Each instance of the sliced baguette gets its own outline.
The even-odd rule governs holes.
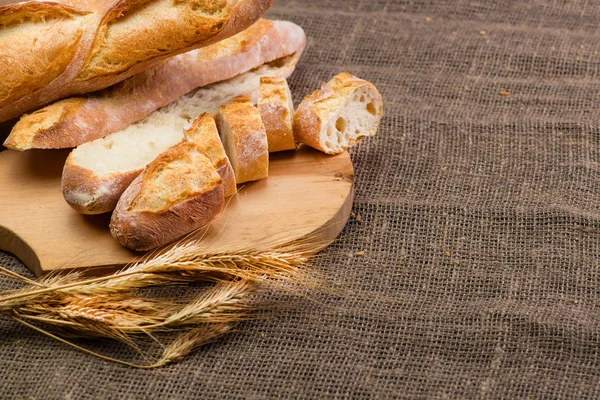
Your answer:
[[[185,131],[186,139],[198,145],[201,151],[213,164],[221,178],[225,197],[229,197],[233,195],[237,192],[235,176],[232,166],[227,156],[219,135],[215,120],[209,113],[203,113],[195,120],[190,128]]]
[[[302,51],[305,45],[305,36],[302,28],[288,21],[271,21],[263,19],[241,33],[210,46],[179,55],[161,64],[134,76],[115,86],[85,97],[75,97],[56,102],[30,114],[24,115],[13,128],[4,145],[9,148],[22,151],[34,148],[69,148],[100,138],[123,129],[198,87],[229,79],[271,61]]]
[[[292,96],[286,79],[272,77],[261,77],[258,101],[258,108],[260,112],[261,118],[267,132],[269,153],[288,150],[294,150],[296,147],[292,129],[294,108]]]
[[[293,128],[296,141],[300,142],[329,154],[339,154],[362,139],[376,134],[383,112],[383,103],[381,95],[372,83],[358,78],[348,73],[341,73],[335,77],[328,83],[324,83],[321,88],[305,98],[295,111]]]
[[[262,179],[268,177],[269,156],[267,134],[258,109],[252,105],[251,99],[247,97],[239,97],[221,106],[217,118],[217,122],[224,147],[235,172],[236,181],[238,184]]]
[[[67,159],[62,176],[62,189],[65,200],[75,209],[84,214],[100,214],[112,211],[122,193],[150,162],[167,149],[184,140],[184,128],[192,122],[194,117],[204,112],[215,115],[218,111],[219,106],[241,95],[257,96],[260,78],[264,76],[278,76],[287,77],[292,73],[300,55],[296,54],[265,65],[227,81],[201,88],[154,112],[144,119],[120,131],[80,146],[72,151]]]
[[[206,157],[198,144],[191,142],[182,142],[166,151],[151,163],[131,184],[119,201],[110,221],[110,230],[113,237],[125,246],[138,251],[144,251],[159,247],[168,243],[207,224],[219,214],[224,204],[224,192],[221,179],[211,160]]]

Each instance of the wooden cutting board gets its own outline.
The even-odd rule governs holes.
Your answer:
[[[84,216],[71,209],[62,197],[60,182],[62,169],[69,151],[63,150],[37,150],[21,153],[10,150],[0,151],[0,249],[15,254],[38,276],[57,270],[70,269],[85,269],[89,273],[105,273],[127,264],[144,255],[123,248],[111,236],[108,229],[110,215]],[[212,223],[201,239],[207,252],[216,249],[236,250],[228,247],[234,243],[250,247],[279,244],[300,239],[313,241],[316,249],[324,247],[337,237],[345,225],[351,212],[353,197],[353,167],[347,152],[337,156],[329,156],[308,148],[297,151],[271,154],[270,178],[245,185],[229,203],[220,217]]]

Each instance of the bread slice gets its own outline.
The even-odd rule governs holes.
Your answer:
[[[221,178],[225,197],[229,197],[233,195],[237,192],[235,176],[232,166],[227,156],[220,138],[215,120],[209,113],[203,113],[195,120],[190,128],[185,131],[185,135],[187,140],[198,145],[201,151],[213,164]]]
[[[21,151],[36,148],[65,148],[74,147],[118,131],[147,116],[155,110],[168,104],[196,88],[232,78],[268,62],[303,51],[306,39],[303,30],[299,26],[287,21],[271,21],[262,19],[243,32],[210,46],[180,55],[138,74],[111,88],[82,97],[74,97],[59,101],[34,112],[23,116],[13,128],[4,145],[9,148]]]
[[[217,122],[224,147],[234,169],[236,180],[238,184],[262,179],[268,177],[269,157],[267,135],[258,110],[248,97],[239,97],[220,107],[217,118]]]
[[[110,221],[110,229],[112,236],[123,245],[134,250],[143,251],[159,247],[168,243],[207,224],[219,214],[224,204],[224,192],[221,179],[211,160],[206,157],[198,144],[191,142],[182,142],[166,151],[151,163],[146,168],[131,184],[119,201]]]
[[[89,0],[83,1],[63,0],[58,2],[52,1],[31,1],[0,7],[0,69],[4,77],[0,83],[0,121],[6,121],[65,97],[92,92],[103,89],[143,71],[175,55],[216,43],[246,29],[258,20],[272,4],[273,0]]]
[[[296,140],[329,154],[339,154],[362,139],[376,134],[383,112],[383,103],[381,95],[372,83],[358,78],[348,73],[341,73],[335,77],[328,83],[324,83],[321,88],[305,98],[295,111],[293,129]]]
[[[293,122],[294,107],[291,93],[286,79],[274,77],[262,77],[260,83],[258,102],[258,108],[267,133],[269,153],[295,149],[296,145],[293,134],[292,126]]]
[[[65,200],[75,209],[84,214],[99,214],[109,212],[114,208],[122,193],[150,162],[163,152],[184,139],[184,128],[189,125],[198,114],[205,112],[215,115],[218,111],[219,106],[241,95],[257,96],[260,78],[264,76],[289,76],[293,71],[300,55],[296,54],[267,64],[227,81],[201,88],[154,112],[142,120],[120,131],[80,146],[72,151],[67,159],[62,176],[62,189]]]

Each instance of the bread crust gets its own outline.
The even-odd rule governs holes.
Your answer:
[[[78,97],[61,100],[32,113],[21,117],[4,143],[6,147],[21,151],[33,148],[69,148],[94,140],[120,130],[145,117],[157,109],[168,104],[197,87],[228,79],[270,61],[303,51],[306,41],[302,28],[288,21],[271,21],[262,19],[244,31],[213,45],[177,56],[130,78],[110,88],[86,97]]]
[[[238,184],[262,179],[268,177],[269,157],[267,135],[258,110],[248,97],[239,97],[220,107],[217,122],[224,146],[235,173],[236,180]]]
[[[85,31],[84,22],[90,18],[89,13],[83,10],[63,4],[40,2],[26,2],[0,8],[0,71],[4,75],[0,83],[0,105],[27,95],[41,87],[48,85],[67,70],[72,60],[76,55]],[[31,38],[31,32],[26,28],[30,25],[38,26],[38,37]],[[27,70],[23,70],[23,65],[28,66]],[[30,48],[24,49],[25,45]]]
[[[293,130],[296,141],[304,144],[329,154],[337,154],[341,153],[365,137],[372,136],[376,134],[380,120],[383,114],[383,103],[381,95],[375,86],[371,83],[345,72],[336,76],[328,83],[323,83],[320,89],[305,97],[294,113]],[[365,90],[373,97],[373,111],[377,121],[366,132],[362,132],[355,137],[351,138],[348,142],[333,149],[325,144],[321,135],[322,129],[328,125],[340,109],[346,105],[358,89]]]
[[[199,146],[190,142],[185,142],[173,147],[153,161],[133,182],[123,194],[116,207],[111,219],[110,227],[111,233],[121,244],[134,250],[143,251],[159,247],[206,225],[220,213],[224,204],[224,193],[220,177],[210,160],[199,152]]]
[[[62,193],[64,198],[71,207],[82,214],[91,215],[103,214],[114,209],[121,195],[136,177],[140,174],[142,170],[136,170],[102,176],[98,176],[88,169],[79,166],[73,163],[68,158],[63,171],[61,182]]]
[[[62,98],[103,89],[138,73],[175,55],[212,44],[229,37],[247,28],[260,18],[272,4],[274,0],[159,0],[151,2],[144,0],[114,0],[103,2],[87,2],[88,9],[76,9],[65,4],[47,2],[41,3],[34,2],[0,7],[0,30],[14,29],[15,13],[39,9],[45,12],[67,10],[69,14],[47,33],[48,22],[24,18],[19,25],[28,27],[17,44],[12,40],[0,42],[0,72],[5,76],[18,77],[0,92],[0,122],[8,120]],[[41,40],[62,44],[55,51],[63,58],[42,60],[34,54],[28,57],[22,54],[32,54],[25,44]],[[23,82],[26,77],[30,83],[23,94]],[[33,68],[39,62],[41,67]],[[55,71],[48,75],[48,69]]]
[[[292,122],[294,110],[290,91],[286,80],[281,78],[273,77],[262,77],[260,83],[258,103],[258,108],[267,133],[269,153],[296,149],[296,145],[293,134],[292,126]]]
[[[73,151],[67,159],[62,177],[63,195],[72,208],[84,214],[99,214],[109,212],[113,210],[123,192],[143,170],[145,166],[136,169],[99,176],[90,169],[79,166],[74,160]],[[299,54],[286,57],[283,61],[275,60],[278,69],[277,75],[288,76],[292,73],[299,58]]]
[[[220,138],[215,119],[209,113],[203,113],[196,118],[190,127],[185,131],[186,139],[198,145],[200,149],[211,161],[222,179],[222,183],[225,197],[229,197],[237,193],[235,175]]]

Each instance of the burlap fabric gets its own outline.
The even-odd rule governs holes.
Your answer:
[[[318,269],[345,293],[341,295],[312,294],[322,305],[301,299],[264,319],[242,324],[241,330],[199,351],[183,363],[152,371],[141,371],[100,361],[4,320],[0,322],[1,397],[31,399],[196,398],[315,398],[580,398],[600,396],[600,163],[597,155],[600,143],[600,2],[533,1],[404,0],[279,0],[269,16],[293,20],[304,27],[309,37],[308,50],[290,82],[297,100],[343,70],[373,81],[384,95],[386,111],[378,136],[357,146],[351,153],[356,169],[355,214],[340,238],[318,262]],[[24,267],[9,255],[0,255],[0,263],[23,273]],[[290,297],[271,294],[271,301],[289,301]]]

